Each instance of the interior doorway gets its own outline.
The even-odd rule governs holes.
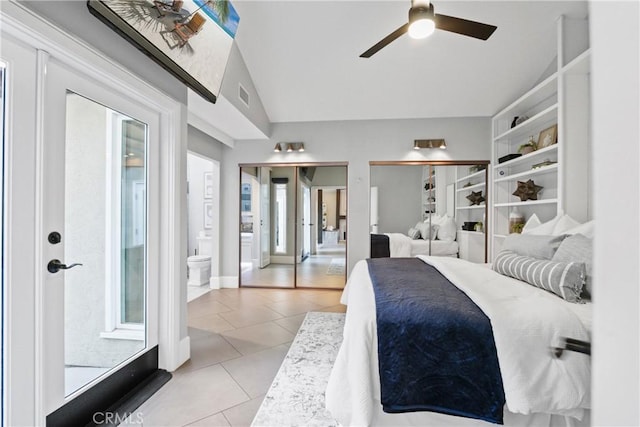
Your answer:
[[[240,286],[261,287],[342,289],[346,281],[347,210],[347,164],[325,164],[279,165],[260,164],[256,165],[240,165]]]
[[[190,301],[202,295],[210,290],[210,278],[218,276],[218,267],[217,244],[219,236],[219,217],[220,167],[219,162],[194,152],[188,151],[187,156],[187,233],[188,237],[187,246],[187,266],[188,270],[187,291],[187,300]]]

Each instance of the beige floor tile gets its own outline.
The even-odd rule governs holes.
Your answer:
[[[220,301],[214,300],[209,298],[201,299],[205,296],[191,302],[187,306],[187,311],[189,319],[196,318],[205,315],[217,314],[219,313],[228,312],[233,309]]]
[[[249,400],[248,396],[221,365],[214,365],[180,375],[177,375],[140,407],[139,411],[143,414],[143,423],[144,427],[155,426],[182,426],[202,419]]]
[[[225,332],[220,334],[241,353],[245,355],[257,352],[268,348],[277,346],[289,341],[292,341],[295,335],[279,325],[273,322],[260,324]]]
[[[288,351],[290,345],[282,345],[275,347],[222,363],[222,365],[229,373],[232,377],[251,398],[266,394]]]
[[[218,334],[212,333],[208,333],[210,334],[191,340],[190,351],[191,349],[190,359],[186,362],[176,371],[176,375],[181,375],[182,373],[192,371],[203,367],[212,365],[242,356],[232,345]]]
[[[317,310],[323,308],[323,305],[316,303],[312,301],[301,299],[294,299],[296,300],[291,300],[269,303],[267,307],[285,316],[291,316]]]
[[[346,313],[347,307],[347,306],[340,304],[339,305],[328,307],[318,310],[316,311],[327,312]]]
[[[319,304],[326,306],[332,306],[340,304],[340,299],[342,294],[342,290],[323,290],[319,291],[313,290],[302,292],[300,298]]]
[[[276,323],[289,331],[294,334],[296,334],[305,318],[307,313],[301,314],[276,320],[275,319],[275,323]]]
[[[232,426],[222,412],[208,417],[199,420],[195,422],[187,425],[189,427],[227,427]]]
[[[282,318],[282,315],[266,307],[257,306],[250,309],[242,309],[220,314],[220,316],[236,328],[240,328]]]
[[[191,327],[207,331],[218,333],[230,330],[237,328],[236,327],[223,318],[221,314],[211,314],[194,318],[188,320],[188,325]]]
[[[223,412],[232,427],[246,427],[250,426],[265,396],[263,395],[229,409]]]

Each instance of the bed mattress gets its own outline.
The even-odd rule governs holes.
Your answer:
[[[567,351],[562,359],[553,359],[550,349],[554,336],[559,335],[588,340],[590,324],[590,306],[572,304],[522,282],[502,276],[485,267],[454,258],[432,257],[419,257],[436,266],[455,285],[459,277],[450,277],[442,271],[441,264],[450,264],[453,276],[472,277],[478,289],[462,289],[486,312],[486,308],[477,302],[473,293],[490,287],[496,300],[506,304],[496,312],[489,314],[494,330],[507,401],[504,412],[504,424],[513,426],[530,425],[588,425],[590,393],[590,361],[588,356]],[[490,425],[482,421],[428,412],[414,412],[399,414],[383,413],[380,401],[380,383],[374,294],[366,262],[361,260],[354,268],[342,296],[341,303],[348,305],[343,342],[332,371],[326,393],[326,406],[333,416],[343,425]],[[543,323],[549,325],[551,336],[540,337],[540,325],[523,326],[511,321],[514,315],[544,319],[557,309],[561,314],[561,327],[551,321]],[[527,369],[531,369],[544,375],[530,385]],[[508,367],[525,367],[525,371],[513,373]],[[512,295],[501,290],[506,285],[507,289],[514,289]],[[498,321],[502,312],[509,321]],[[504,326],[496,328],[497,321]],[[569,319],[570,326],[564,324]],[[525,358],[509,360],[514,357]]]

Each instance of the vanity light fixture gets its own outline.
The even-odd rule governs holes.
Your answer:
[[[281,152],[284,145],[286,148],[286,152],[290,153],[295,151],[300,152],[305,152],[304,143],[300,142],[293,142],[291,143],[277,143],[274,149],[274,152]]]
[[[414,149],[417,150],[425,148],[435,148],[446,149],[446,143],[444,139],[418,139],[414,141]]]

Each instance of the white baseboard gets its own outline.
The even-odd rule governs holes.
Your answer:
[[[211,276],[209,280],[209,285],[210,289],[219,289],[221,288],[220,277],[215,276]]]
[[[188,336],[180,340],[179,347],[179,359],[177,364],[176,369],[186,362],[186,361],[190,359],[190,337]]]
[[[239,278],[236,276],[221,276],[217,277],[210,277],[210,289],[235,288],[239,288]]]

